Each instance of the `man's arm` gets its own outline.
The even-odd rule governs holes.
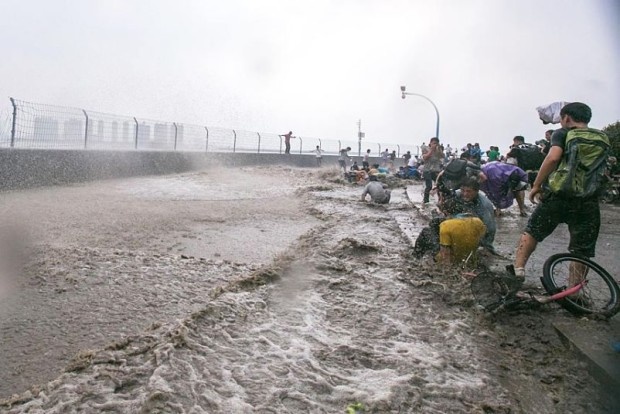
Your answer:
[[[361,197],[361,201],[366,201],[366,196],[368,193],[368,184],[364,189]]]
[[[539,195],[542,188],[542,184],[546,181],[550,174],[555,171],[562,158],[563,153],[563,149],[558,146],[552,146],[550,149],[541,166],[529,196],[530,200],[534,203],[536,203],[536,196]]]

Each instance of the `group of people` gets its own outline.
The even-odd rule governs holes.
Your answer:
[[[562,105],[556,117],[561,129],[546,131],[545,139],[529,145],[522,136],[515,136],[509,151],[504,157],[497,146],[491,146],[486,152],[486,163],[479,144],[468,144],[459,156],[449,145],[444,148],[437,137],[431,138],[428,145],[422,144],[422,156],[413,156],[409,151],[403,155],[406,165],[404,169],[405,178],[409,172],[423,170],[422,177],[425,183],[423,203],[428,204],[433,190],[437,192],[440,217],[432,219],[428,227],[421,232],[414,248],[415,255],[419,257],[430,251],[440,263],[455,264],[474,256],[480,247],[495,255],[494,241],[496,230],[496,217],[516,201],[522,218],[528,215],[525,205],[525,189],[531,185],[529,199],[536,205],[521,236],[511,271],[518,281],[525,278],[525,265],[538,244],[551,234],[561,222],[568,225],[570,235],[569,252],[587,257],[593,257],[600,227],[600,214],[598,198],[603,188],[606,163],[609,156],[610,142],[605,133],[588,127],[592,115],[590,107],[584,103],[575,102]],[[350,172],[346,169],[351,147],[340,149],[339,164],[345,174],[359,182],[367,182],[362,193],[362,201],[370,196],[372,203],[388,204],[392,195],[387,187],[377,179],[382,175],[393,171],[396,152],[385,149],[381,155],[382,164],[369,165],[371,149],[367,150],[362,159],[362,167],[353,162]],[[290,132],[284,136],[288,154],[292,137]],[[321,149],[316,147],[317,162],[320,167]]]
[[[515,137],[507,158],[514,158],[516,163],[493,161],[479,165],[469,152],[441,168],[442,153],[437,138],[433,138],[423,153],[425,188],[423,202],[428,203],[432,188],[436,188],[438,193],[438,207],[444,217],[431,220],[430,225],[421,232],[413,251],[419,258],[429,251],[441,262],[447,264],[458,263],[475,255],[480,246],[495,254],[493,244],[496,228],[495,217],[516,199],[522,216],[527,216],[524,204],[526,186],[531,183],[529,199],[536,205],[520,238],[513,265],[508,268],[521,284],[524,280],[526,263],[538,244],[551,234],[560,223],[567,223],[570,235],[569,252],[587,257],[593,257],[600,227],[600,214],[598,197],[603,189],[606,161],[609,155],[610,145],[608,138],[603,132],[587,127],[592,115],[591,110],[586,104],[575,102],[564,105],[559,112],[560,129],[548,132],[548,146],[539,144],[537,153],[519,136]]]

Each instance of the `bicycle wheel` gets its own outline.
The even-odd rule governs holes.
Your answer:
[[[473,295],[477,302],[488,311],[494,310],[503,304],[505,299],[510,293],[510,289],[502,278],[489,271],[482,271],[472,279],[470,287]]]
[[[552,295],[574,285],[585,277],[587,282],[583,289],[574,295],[558,300],[559,304],[569,311],[577,315],[590,314],[596,314],[607,317],[613,317],[620,309],[620,288],[617,283],[607,271],[592,260],[569,253],[554,254],[546,260],[543,270],[542,284],[546,291]]]

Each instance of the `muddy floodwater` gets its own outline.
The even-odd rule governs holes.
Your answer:
[[[487,315],[475,306],[468,285],[458,271],[439,271],[431,261],[412,258],[412,242],[430,214],[415,201],[422,184],[411,182],[393,184],[391,204],[383,206],[360,202],[361,187],[342,182],[337,171],[275,167],[212,170],[168,176],[109,181],[4,194],[0,202],[5,220],[21,230],[28,251],[26,269],[17,289],[0,303],[0,412],[17,413],[307,413],[341,413],[354,406],[367,413],[603,413],[615,410],[611,397],[553,331],[553,320],[577,320],[555,305],[508,314]],[[510,211],[498,222],[497,246],[508,262],[525,221]],[[602,213],[606,225],[598,245],[618,246],[618,210],[607,206]],[[600,262],[617,270],[618,259],[606,247]],[[567,241],[560,231],[548,249],[558,249]]]

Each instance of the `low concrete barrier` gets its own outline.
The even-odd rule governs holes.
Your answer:
[[[252,165],[273,165],[280,164],[301,167],[316,167],[316,159],[315,155],[293,154],[204,153],[147,151],[102,151],[1,149],[0,154],[0,190],[11,190],[89,181],[103,179],[176,173],[218,166],[225,167],[238,167]],[[323,166],[338,165],[337,156],[323,156]],[[380,162],[380,158],[372,158],[371,163]],[[361,157],[352,158],[361,165]],[[396,162],[402,165],[402,159]]]

